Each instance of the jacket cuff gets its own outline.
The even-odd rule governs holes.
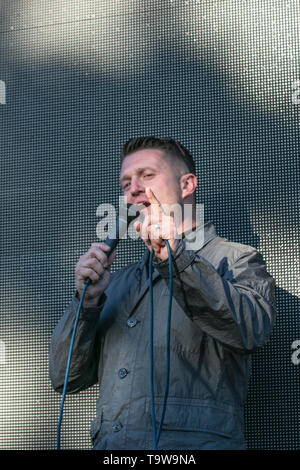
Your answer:
[[[100,314],[105,302],[107,297],[105,293],[103,293],[100,298],[98,302],[98,305],[93,307],[84,307],[82,306],[80,317],[82,319],[87,320],[91,319]],[[77,313],[77,311],[79,304],[79,299],[78,292],[77,289],[73,297],[74,307],[74,311],[75,309]]]
[[[173,256],[173,259],[176,263],[177,268],[179,273],[183,272],[185,269],[193,263],[196,256],[196,252],[187,250],[185,248],[185,243],[181,240]],[[159,258],[154,257],[153,264],[154,268],[156,268],[160,275],[164,278],[169,278],[169,259],[163,261],[158,259]],[[176,277],[176,272],[173,267],[173,277]]]

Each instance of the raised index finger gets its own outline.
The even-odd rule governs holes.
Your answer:
[[[146,195],[150,203],[154,205],[159,206],[159,208],[163,211],[162,207],[160,202],[154,194],[151,188],[147,187],[145,190]]]

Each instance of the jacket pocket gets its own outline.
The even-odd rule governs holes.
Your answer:
[[[190,432],[196,432],[214,434],[227,438],[231,438],[242,433],[241,418],[242,410],[238,410],[233,406],[229,404],[219,403],[212,400],[192,399],[179,398],[169,397],[167,401],[166,410],[162,430]],[[161,419],[163,407],[163,397],[155,397],[155,404],[156,423],[158,428]],[[147,412],[151,420],[151,401],[147,398]]]

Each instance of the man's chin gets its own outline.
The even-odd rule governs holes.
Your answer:
[[[136,206],[141,214],[145,217],[145,216],[150,214],[151,212],[151,204],[148,205],[140,204]]]

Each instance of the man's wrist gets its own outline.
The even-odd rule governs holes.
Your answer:
[[[88,300],[83,302],[83,308],[93,308],[98,306],[101,295],[99,298],[93,299],[92,298],[89,302]]]
[[[103,303],[105,299],[105,297],[104,293],[103,293],[98,296],[92,299],[88,300],[84,300],[82,305],[84,309],[89,308],[93,308],[100,307]],[[80,298],[78,290],[76,290],[75,297],[76,297],[79,302],[80,300]]]

